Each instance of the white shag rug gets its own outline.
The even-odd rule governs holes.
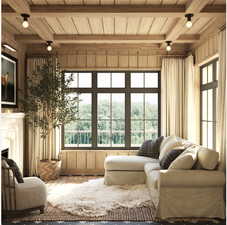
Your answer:
[[[147,188],[144,184],[142,185],[124,185],[120,186],[116,185],[110,186],[105,186],[103,177],[98,179],[94,179],[84,183],[78,184],[63,184],[56,186],[51,187],[50,185],[48,188],[48,200],[51,205],[69,213],[74,214],[81,216],[92,217],[103,216],[107,214],[108,212],[118,208],[125,207],[129,208],[146,206],[150,206],[152,205],[149,193]]]

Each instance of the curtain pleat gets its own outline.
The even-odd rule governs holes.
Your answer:
[[[161,81],[161,112],[162,110],[161,117],[161,132],[163,136],[175,135],[183,138],[183,132],[184,102],[184,98],[185,100],[184,93],[184,59],[180,58],[163,58],[162,62]]]
[[[217,142],[216,146],[220,156],[220,160],[219,169],[225,171],[226,167],[226,154],[227,144],[226,140],[227,136],[226,127],[227,102],[227,93],[226,88],[227,84],[226,73],[226,29],[225,29],[219,33],[219,64],[218,79],[217,100],[217,125],[216,136]]]
[[[41,129],[39,127],[35,127],[34,124],[27,124],[28,130],[28,138],[27,136],[28,144],[27,149],[28,153],[29,165],[28,163],[29,169],[29,176],[38,175],[38,171],[39,161],[42,160],[48,159],[48,153],[47,149],[48,145],[48,140],[46,139],[41,138],[40,133]],[[27,77],[35,71],[37,70],[37,67],[41,66],[46,63],[49,58],[45,57],[32,57],[27,59]],[[60,150],[60,129],[56,128],[53,133],[52,136],[52,159],[58,159]],[[50,59],[54,62],[55,62],[56,59],[54,57]],[[41,114],[44,112],[37,112]]]
[[[183,123],[184,121],[183,132],[183,136],[184,138],[189,140],[194,143],[199,143],[200,129],[200,125],[199,127],[200,122],[199,120],[200,100],[199,102],[200,96],[200,83],[199,74],[196,74],[194,63],[194,59],[192,55],[189,55],[185,60],[185,90],[184,88],[185,95],[184,106],[183,111],[184,109],[184,116]]]

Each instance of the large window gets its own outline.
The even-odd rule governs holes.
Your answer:
[[[154,139],[158,137],[160,133],[160,81],[159,72],[65,72],[65,77],[72,75],[74,79],[69,89],[69,95],[78,95],[79,98],[77,116],[78,114],[78,120],[64,126],[63,129],[62,141],[64,149],[137,149],[145,139]]]
[[[215,149],[216,143],[216,91],[217,87],[218,71],[218,61],[217,59],[205,65],[204,65],[200,68],[201,74],[201,122],[200,126],[201,130],[201,144],[206,147],[210,148]]]

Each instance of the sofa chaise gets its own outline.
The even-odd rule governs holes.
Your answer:
[[[163,219],[174,217],[196,217],[219,218],[225,218],[225,203],[224,199],[225,175],[223,171],[218,170],[218,153],[213,150],[207,149],[199,145],[194,144],[180,138],[173,136],[169,136],[164,139],[160,147],[160,152],[159,159],[155,159],[136,155],[130,156],[108,156],[105,161],[104,165],[105,169],[105,176],[104,180],[106,185],[141,184],[146,183],[150,194],[156,209],[156,217]],[[168,169],[161,169],[160,164],[160,160],[172,149],[180,146],[184,146],[186,150],[171,163]]]

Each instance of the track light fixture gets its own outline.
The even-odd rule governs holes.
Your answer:
[[[187,19],[186,26],[187,28],[191,28],[192,27],[192,23],[191,19],[193,16],[193,14],[186,14],[185,16]]]
[[[22,26],[25,28],[28,28],[29,26],[28,18],[31,16],[27,14],[21,14],[21,15],[23,18]]]
[[[50,45],[54,42],[50,41],[47,41],[47,51],[52,51],[52,46]]]
[[[166,49],[167,51],[171,51],[172,48],[171,47],[172,41],[166,41],[166,46],[167,44]]]

